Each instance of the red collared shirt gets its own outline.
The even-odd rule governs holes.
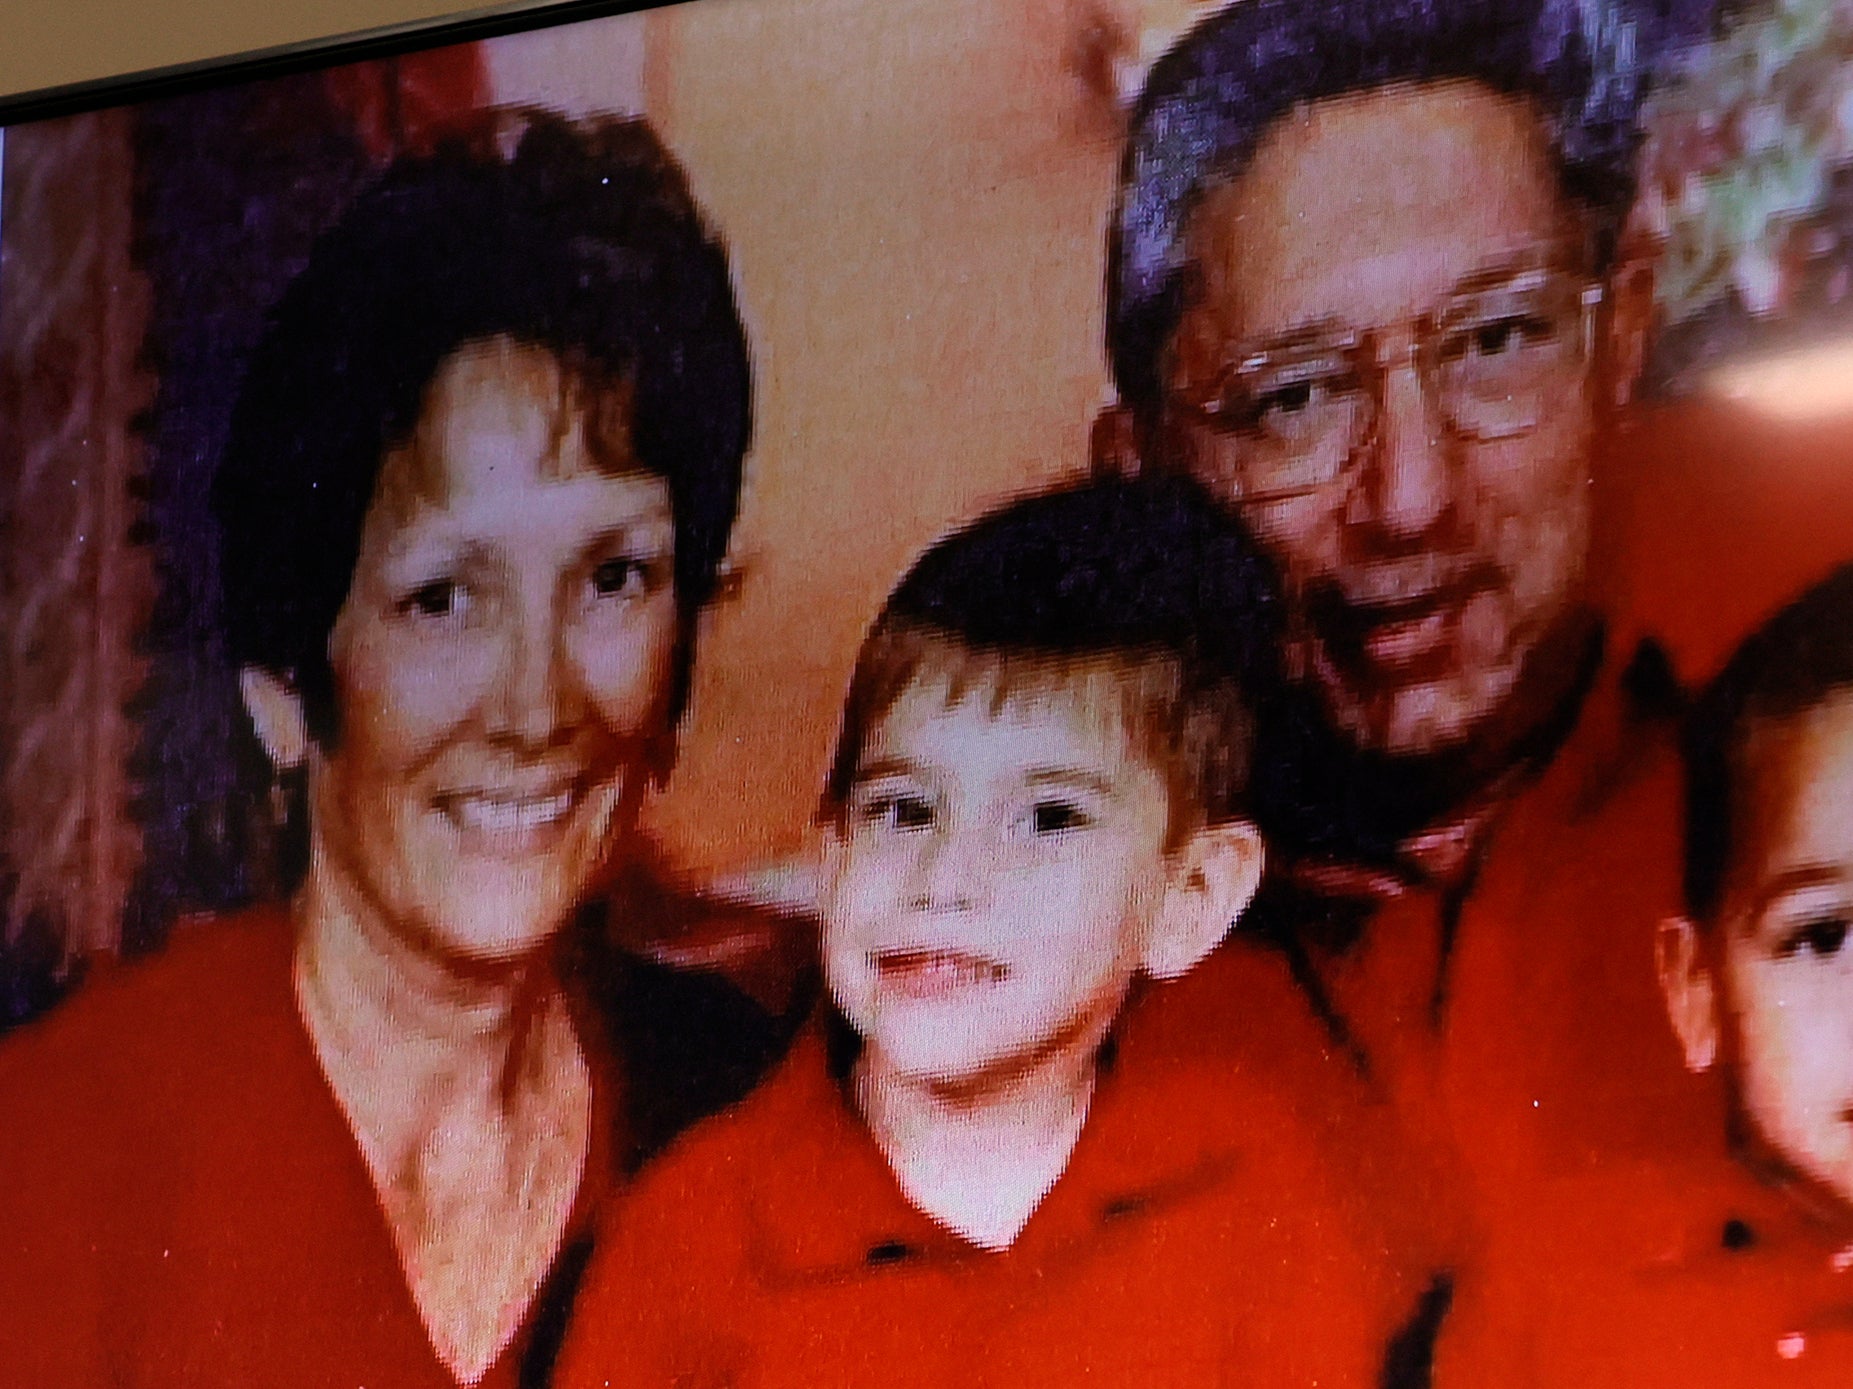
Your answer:
[[[1066,1171],[1008,1251],[986,1252],[942,1228],[910,1205],[827,1065],[820,1036],[809,1034],[768,1084],[739,1108],[700,1127],[644,1175],[605,1228],[577,1306],[557,1382],[566,1389],[611,1385],[773,1386],[1114,1385],[1374,1385],[1387,1321],[1365,1254],[1338,1214],[1309,1136],[1264,1092],[1208,1091],[1188,1071],[1136,1070],[1121,1064],[1103,1072],[1088,1121]]]
[[[1758,1180],[1713,1145],[1711,1151],[1649,1165],[1631,1164],[1551,1184],[1538,1193],[1528,1225],[1507,1229],[1480,1284],[1465,1291],[1437,1367],[1437,1386],[1501,1385],[1521,1389],[1550,1389],[1562,1385],[1608,1389],[1846,1385],[1853,1375],[1853,1225],[1822,1220],[1792,1193]]]

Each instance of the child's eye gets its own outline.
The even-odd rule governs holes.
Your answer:
[[[933,807],[926,798],[913,794],[896,793],[874,797],[863,806],[860,817],[865,823],[894,830],[913,831],[930,828],[934,821]]]
[[[1778,957],[1788,958],[1805,951],[1818,958],[1827,959],[1837,955],[1846,941],[1849,925],[1845,917],[1821,917],[1799,924],[1784,936],[1778,946]]]
[[[1060,800],[1044,800],[1036,803],[1032,809],[1031,818],[1034,831],[1038,836],[1057,835],[1089,827],[1094,823],[1093,817],[1080,807],[1072,802]]]
[[[395,605],[395,611],[401,615],[428,618],[442,618],[462,615],[468,608],[468,593],[462,584],[451,578],[441,578],[421,584],[402,596]]]

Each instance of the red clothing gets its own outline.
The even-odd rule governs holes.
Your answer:
[[[160,960],[96,982],[51,1017],[9,1040],[0,1059],[0,1381],[40,1389],[158,1389],[162,1386],[263,1386],[267,1389],[457,1389],[428,1340],[360,1150],[315,1058],[294,1001],[289,922],[268,910],[184,932]],[[582,1229],[603,1187],[602,1144],[594,1144],[574,1226]],[[479,1383],[499,1389],[516,1384],[525,1331]]]
[[[1324,1192],[1316,1150],[1289,1117],[1260,1090],[1209,1094],[1190,1072],[1104,1068],[1091,1114],[1067,1169],[1009,1251],[987,1253],[952,1234],[910,1206],[826,1063],[822,1039],[813,1033],[745,1105],[698,1128],[643,1176],[602,1236],[574,1315],[557,1382],[566,1389],[611,1385],[773,1386],[1114,1385],[1375,1385],[1385,1317],[1363,1271],[1367,1262]]]
[[[1212,1060],[1234,1070],[1276,1077],[1315,1124],[1415,1290],[1439,1270],[1471,1265],[1483,1229],[1526,1216],[1529,1189],[1542,1176],[1578,1171],[1631,1155],[1656,1154],[1718,1132],[1716,1113],[1681,1084],[1679,1053],[1661,1003],[1653,963],[1654,924],[1679,905],[1680,781],[1670,739],[1631,715],[1613,659],[1589,692],[1564,743],[1538,775],[1487,809],[1461,869],[1445,884],[1388,876],[1354,945],[1344,950],[1305,949],[1299,959],[1237,933],[1202,969],[1158,993],[1127,1035],[1126,1047]]]
[[[1440,1354],[1436,1385],[1613,1389],[1844,1385],[1853,1379],[1853,1228],[1817,1221],[1794,1196],[1753,1179],[1747,1170],[1717,1153],[1567,1180],[1541,1192],[1532,1223],[1501,1240],[1482,1283],[1465,1293]]]

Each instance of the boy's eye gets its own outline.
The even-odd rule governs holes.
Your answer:
[[[1032,810],[1032,824],[1036,835],[1055,835],[1086,828],[1094,823],[1093,817],[1075,803],[1059,800],[1047,800],[1036,803]]]
[[[1789,958],[1805,951],[1820,959],[1832,958],[1839,953],[1846,940],[1850,923],[1843,917],[1834,916],[1821,918],[1801,923],[1785,934],[1778,946],[1778,957]]]
[[[396,605],[396,611],[402,615],[432,618],[448,617],[461,613],[467,605],[467,593],[463,586],[453,579],[443,578],[423,583],[400,598]]]
[[[911,831],[929,828],[934,822],[933,807],[925,797],[906,793],[894,793],[875,797],[862,806],[861,818],[866,823],[896,830]]]

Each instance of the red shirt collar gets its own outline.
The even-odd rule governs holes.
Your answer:
[[[1250,1123],[1271,1134],[1286,1116],[1259,1118],[1235,1096],[1210,1105],[1182,1069],[1127,1075],[1118,1064],[1103,1066],[1090,1112],[1067,1168],[1008,1252],[982,1250],[937,1223],[908,1203],[885,1159],[828,1066],[822,1030],[811,1027],[764,1089],[767,1129],[780,1135],[779,1160],[763,1165],[749,1181],[748,1210],[758,1259],[789,1277],[842,1276],[891,1264],[1058,1258],[1068,1246],[1089,1247],[1105,1226],[1162,1212],[1234,1177],[1243,1166],[1241,1129]]]

